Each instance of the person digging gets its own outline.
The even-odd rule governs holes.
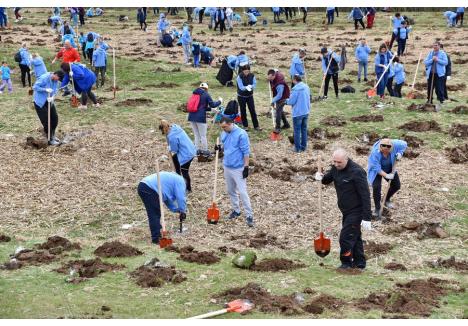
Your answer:
[[[249,174],[249,163],[250,147],[249,138],[247,132],[234,124],[232,119],[226,115],[221,118],[220,126],[223,131],[220,137],[222,145],[215,145],[215,151],[223,152],[224,177],[226,182],[226,188],[231,200],[232,211],[227,218],[229,221],[235,219],[241,215],[239,196],[242,203],[246,218],[246,222],[249,227],[254,227],[254,222],[253,213],[249,196],[247,190],[247,178]]]
[[[79,94],[81,94],[81,104],[77,109],[87,109],[87,103],[89,97],[93,103],[94,108],[100,107],[100,104],[98,103],[95,95],[92,91],[93,86],[96,81],[96,77],[95,73],[90,70],[83,65],[77,63],[73,64],[67,63],[62,63],[61,66],[62,69],[65,73],[61,86],[63,89],[70,81],[74,87],[74,90]]]
[[[361,234],[361,226],[366,230],[371,230],[371,206],[369,189],[366,180],[366,173],[364,169],[349,158],[347,152],[343,149],[339,148],[333,152],[332,160],[333,164],[330,170],[324,174],[319,172],[315,173],[315,179],[326,185],[334,182],[337,195],[337,203],[339,208],[343,215],[342,220],[342,228],[339,239],[340,247],[340,256],[341,264],[338,268],[343,270],[352,268],[365,269],[366,265],[366,261]]]
[[[396,139],[390,139],[385,137],[382,139],[377,141],[373,146],[368,159],[368,173],[367,177],[369,185],[372,185],[375,209],[373,217],[379,220],[382,218],[381,209],[381,190],[382,178],[391,183],[385,200],[384,206],[391,209],[395,207],[390,200],[393,195],[399,190],[401,186],[399,176],[394,167],[397,161],[401,159],[407,147],[407,143],[404,141]]]
[[[290,95],[290,90],[285,80],[284,76],[281,72],[270,69],[267,74],[267,78],[269,82],[271,89],[273,93],[273,98],[271,101],[271,106],[275,107],[276,116],[275,123],[275,128],[274,133],[279,134],[282,129],[289,129],[290,125],[283,110],[287,100]],[[283,125],[281,128],[281,121],[283,121]]]

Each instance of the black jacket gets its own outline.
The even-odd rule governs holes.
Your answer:
[[[448,64],[446,66],[446,71],[445,76],[448,77],[446,76],[451,76],[451,65],[452,67],[450,56],[446,53],[448,61]]]
[[[371,217],[371,209],[370,194],[365,170],[350,159],[349,160],[346,166],[343,170],[339,170],[334,166],[325,174],[322,180],[322,184],[328,184],[334,182],[335,187],[337,194],[337,198],[338,206],[343,215],[343,222],[349,223],[358,224],[363,220],[370,221]]]

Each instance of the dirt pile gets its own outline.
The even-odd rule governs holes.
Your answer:
[[[31,136],[26,137],[26,141],[23,146],[24,149],[30,148],[35,149],[43,149],[48,147],[48,143],[46,139],[37,138],[37,139]]]
[[[404,135],[403,138],[404,141],[406,141],[409,147],[418,148],[425,143],[424,142],[424,141],[416,136]]]
[[[314,314],[320,314],[326,309],[330,309],[335,310],[340,308],[345,305],[345,302],[342,300],[326,294],[322,294],[315,298],[306,304],[303,309],[307,312]]]
[[[8,236],[3,234],[0,234],[0,242],[9,242],[11,241],[11,237]]]
[[[360,141],[369,145],[373,145],[376,141],[380,139],[380,137],[377,133],[373,132],[365,132],[357,137]]]
[[[224,246],[220,246],[222,247],[218,247],[218,249],[221,253],[225,254],[230,253],[234,253],[234,254],[239,252],[240,251],[236,248]]]
[[[458,91],[466,89],[466,84],[464,83],[458,83],[460,84],[448,85],[447,86],[447,90],[450,91]]]
[[[410,149],[407,149],[404,154],[404,158],[405,157],[409,159],[413,159],[416,158],[421,154]]]
[[[398,263],[392,262],[385,265],[384,268],[390,270],[394,270],[407,271],[407,269],[405,265]]]
[[[368,155],[369,151],[370,153],[370,148],[365,146],[357,146],[353,148],[355,149],[355,150],[358,155]]]
[[[419,132],[434,131],[439,131],[441,130],[440,126],[436,121],[432,120],[430,121],[412,121],[398,127],[399,129],[403,129],[411,131]]]
[[[138,98],[134,99],[128,99],[117,103],[114,105],[118,107],[127,106],[134,107],[139,106],[152,104],[154,102],[150,99],[141,98]]]
[[[438,222],[421,222],[410,221],[412,222],[407,222],[403,224],[388,228],[384,232],[385,234],[394,235],[398,235],[406,231],[418,233],[417,238],[420,240],[430,238],[447,238],[448,235]]]
[[[452,137],[459,137],[464,138],[468,137],[468,125],[464,124],[457,123],[453,123],[448,132]]]
[[[11,257],[10,261],[4,263],[0,268],[1,269],[13,270],[21,268],[25,266],[31,265],[35,265],[48,264],[58,259],[58,256],[51,253],[47,250],[40,250],[24,249],[10,256]]]
[[[351,121],[356,122],[380,122],[384,121],[384,119],[383,115],[359,115],[361,116],[357,116],[350,118]]]
[[[118,241],[113,241],[111,242],[107,242],[102,245],[95,250],[94,254],[101,257],[129,257],[141,255],[144,253],[136,248],[126,244],[124,244]]]
[[[121,269],[125,267],[124,265],[112,264],[104,262],[99,258],[84,260],[78,260],[70,261],[64,264],[59,268],[55,269],[56,272],[71,275],[69,282],[74,283],[79,283],[89,278],[94,278],[102,273]]]
[[[346,124],[346,122],[344,119],[344,118],[337,116],[328,116],[321,120],[321,124],[323,124],[329,126],[342,126]]]
[[[449,292],[444,286],[448,281],[432,278],[426,280],[414,280],[405,284],[397,283],[395,291],[380,293],[372,293],[365,298],[357,299],[356,306],[360,309],[366,311],[374,309],[378,309],[388,313],[405,314],[426,317],[430,316],[431,312],[435,307],[439,307],[438,300]]]
[[[377,243],[373,241],[366,241],[362,244],[364,244],[364,251],[367,258],[375,257],[378,256],[383,255],[389,252],[393,247],[393,245],[388,243]]]
[[[341,133],[336,133],[326,130],[316,127],[318,128],[309,129],[308,131],[308,135],[310,138],[323,140],[324,139],[332,139],[339,138],[341,135]]]
[[[463,144],[453,148],[446,148],[447,155],[450,161],[457,164],[468,162],[468,144]]]
[[[447,112],[449,112],[457,114],[468,114],[468,107],[464,105],[460,105],[462,106],[457,106],[453,109],[449,111]]]
[[[278,258],[271,259],[265,259],[257,263],[257,261],[251,268],[251,270],[263,272],[269,272],[288,271],[296,269],[305,267],[305,265],[301,263],[296,263],[288,259]]]
[[[279,179],[283,181],[305,181],[308,176],[312,176],[316,171],[316,166],[315,161],[309,160],[301,166],[296,165],[298,162],[290,160],[289,158],[285,157],[280,160],[265,156],[258,156],[257,158],[251,159],[249,165],[253,167],[254,173],[261,172],[266,174],[275,179]]]
[[[37,245],[37,248],[41,249],[45,249],[49,250],[50,253],[55,254],[59,254],[64,251],[76,250],[80,250],[81,246],[77,243],[73,243],[67,239],[57,235],[48,238],[47,241],[41,244]]]
[[[217,263],[221,260],[220,259],[214,252],[204,251],[197,251],[192,247],[189,249],[188,247],[184,247],[183,250],[181,250],[179,258],[180,259],[187,262],[209,265]]]
[[[428,112],[436,112],[436,108],[435,105],[429,103],[421,104],[417,104],[413,103],[407,107],[408,112],[409,111]]]
[[[259,285],[255,283],[248,283],[246,286],[229,289],[213,297],[216,299],[222,299],[229,302],[240,298],[250,300],[255,304],[255,308],[254,308],[266,313],[278,313],[286,315],[296,315],[302,313],[302,309],[293,296],[279,295],[273,295],[268,292]]]
[[[183,282],[187,279],[185,275],[181,272],[176,270],[174,266],[164,266],[164,264],[159,265],[143,265],[138,268],[134,271],[129,274],[136,282],[140,286],[145,288],[152,287],[159,287],[163,286],[166,282],[176,284]]]
[[[438,258],[438,259],[434,261],[428,262],[428,265],[434,268],[442,267],[445,268],[452,268],[459,271],[468,271],[468,261],[456,261],[456,260],[455,256],[451,256],[450,258],[446,259]]]

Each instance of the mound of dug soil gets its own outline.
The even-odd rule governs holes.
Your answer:
[[[265,259],[259,262],[254,264],[251,268],[251,270],[265,272],[269,272],[288,271],[296,269],[305,267],[305,265],[301,263],[296,263],[290,260],[281,258],[275,258],[271,259]]]
[[[388,243],[377,243],[373,241],[365,241],[364,244],[364,251],[367,258],[375,257],[381,255],[383,255],[389,252],[393,247],[394,246]]]
[[[373,145],[376,141],[380,139],[380,137],[377,133],[373,132],[365,132],[357,137],[360,141],[369,145]]]
[[[24,149],[30,148],[35,149],[43,149],[48,147],[48,143],[46,139],[36,138],[30,136],[26,138],[26,141],[24,145],[23,146]]]
[[[337,133],[329,132],[327,128],[327,130],[323,130],[322,128],[312,128],[314,129],[308,130],[308,136],[315,139],[332,139],[339,138],[341,135],[341,133]]]
[[[428,262],[428,265],[434,268],[442,267],[445,268],[451,268],[455,269],[459,271],[468,271],[468,261],[456,261],[456,260],[455,256],[451,256],[450,258],[446,259],[438,258],[436,261]]]
[[[468,144],[462,144],[462,145],[452,148],[446,148],[448,158],[449,158],[452,163],[454,163],[458,164],[468,162]]]
[[[156,84],[146,85],[147,87],[160,88],[168,88],[168,89],[180,86],[179,84],[168,82],[170,83],[162,82],[160,84]]]
[[[218,247],[218,250],[222,253],[226,254],[227,253],[234,253],[234,254],[239,252],[240,251],[236,248],[224,246],[220,246],[222,247]]]
[[[305,311],[314,314],[321,314],[324,310],[325,309],[331,309],[335,310],[340,308],[345,305],[345,302],[342,300],[326,294],[322,294],[306,304],[303,308]]]
[[[405,265],[398,263],[392,262],[385,265],[384,268],[390,270],[394,270],[407,271],[407,269]]]
[[[321,123],[328,126],[342,126],[346,124],[346,122],[342,117],[336,116],[328,116],[321,120]]]
[[[354,148],[357,154],[360,155],[368,155],[368,154],[370,150],[370,148],[365,146],[357,146]]]
[[[468,137],[468,125],[465,124],[453,123],[448,132],[452,137],[459,137],[464,138]]]
[[[421,154],[410,149],[407,149],[404,154],[404,158],[405,157],[409,159],[413,159],[416,158]]]
[[[9,242],[11,241],[11,237],[8,236],[3,234],[0,234],[0,242]]]
[[[299,182],[304,181],[308,176],[312,176],[316,171],[316,165],[312,159],[306,162],[301,166],[296,166],[297,161],[293,161],[286,157],[279,160],[277,158],[273,158],[265,156],[259,156],[255,159],[251,159],[249,165],[253,167],[255,173],[262,172],[268,175],[273,178],[282,180],[283,181],[294,181]]]
[[[137,269],[129,274],[134,279],[139,286],[146,288],[151,287],[160,287],[164,285],[164,283],[169,282],[176,284],[183,282],[187,279],[183,274],[175,269],[175,267],[171,266],[166,267],[162,266],[152,266],[142,265]]]
[[[356,116],[351,118],[350,120],[354,122],[379,122],[384,121],[384,119],[383,115],[362,115],[360,116]]]
[[[37,245],[37,248],[41,249],[45,249],[49,250],[50,253],[55,254],[59,254],[63,251],[78,250],[82,249],[78,243],[73,243],[67,239],[60,236],[52,236],[47,239],[47,241],[41,244]]]
[[[460,84],[448,85],[447,86],[447,90],[450,91],[458,91],[466,89],[466,84],[464,83],[458,83]]]
[[[126,244],[124,244],[118,241],[113,241],[111,242],[107,242],[102,245],[95,250],[94,254],[101,257],[129,257],[141,255],[144,253],[136,248]]]
[[[388,228],[384,231],[385,234],[398,235],[406,231],[419,233],[416,238],[420,240],[428,238],[445,238],[449,236],[443,229],[438,222],[421,222],[423,223],[413,221],[409,222],[394,227]]]
[[[410,111],[429,112],[436,112],[436,108],[435,105],[427,103],[423,104],[417,104],[413,103],[407,107],[407,110]]]
[[[464,105],[460,105],[462,106],[457,106],[453,109],[449,111],[447,112],[449,112],[457,114],[468,114],[468,107]]]
[[[3,264],[0,268],[10,270],[18,269],[28,265],[35,265],[48,264],[58,259],[58,256],[50,253],[48,250],[37,250],[25,249],[12,256],[11,257],[10,261]]]
[[[424,144],[424,141],[416,136],[404,135],[403,138],[404,141],[406,141],[409,147],[417,148]]]
[[[402,129],[418,132],[424,132],[433,130],[434,131],[440,131],[441,129],[439,125],[436,121],[432,120],[430,121],[412,121],[405,124],[397,128]]]
[[[129,99],[116,103],[115,106],[129,106],[133,107],[138,106],[151,104],[154,102],[150,99],[141,98],[137,98],[135,99]]]
[[[220,259],[214,252],[208,251],[202,251],[198,252],[198,251],[192,249],[190,252],[182,252],[180,255],[179,259],[180,259],[187,262],[209,265],[217,263],[221,260]]]
[[[296,315],[302,313],[302,309],[296,301],[293,296],[279,295],[273,295],[268,292],[259,285],[255,283],[248,283],[246,286],[229,289],[213,297],[216,299],[222,299],[229,302],[239,298],[250,300],[255,304],[255,308],[254,308],[266,313],[278,313],[286,315]]]
[[[380,309],[387,313],[406,314],[425,317],[430,316],[431,312],[434,308],[439,306],[438,302],[440,298],[449,292],[443,285],[449,282],[438,279],[431,278],[427,280],[414,280],[405,284],[397,283],[395,291],[380,293],[372,293],[365,298],[357,299],[356,306],[360,309],[366,311],[373,309]]]
[[[112,264],[104,262],[99,258],[94,259],[84,260],[78,260],[70,261],[64,264],[59,268],[55,269],[56,272],[66,274],[70,274],[73,270],[79,277],[73,278],[73,283],[78,283],[90,278],[98,277],[97,276],[102,273],[121,269],[125,267],[124,265]]]

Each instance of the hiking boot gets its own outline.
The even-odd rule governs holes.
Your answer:
[[[56,146],[60,145],[60,142],[54,139],[50,139],[52,140],[48,141],[48,145],[52,146]]]
[[[357,81],[358,81],[359,84],[361,81],[361,79],[359,77]]]
[[[364,81],[367,82],[369,80],[366,78],[364,78]]]
[[[232,211],[228,217],[226,217],[227,220],[231,220],[235,219],[241,215],[241,213],[239,212]]]
[[[290,127],[290,125],[284,125],[280,128],[283,129],[289,129]]]
[[[279,130],[281,129],[275,128],[273,132],[276,134],[280,134],[281,131]]]
[[[249,131],[249,127],[247,126],[248,127],[244,127],[242,128],[246,131]]]
[[[351,269],[352,267],[351,265],[342,263],[338,268],[340,270],[344,270]]]
[[[390,201],[385,201],[385,202],[384,206],[390,209],[394,209],[395,208],[392,202]]]
[[[246,219],[246,222],[249,227],[254,227],[254,223],[253,218],[252,216],[248,216]]]
[[[159,245],[159,239],[154,239],[150,242],[152,242],[152,244]]]
[[[325,100],[329,97],[326,95],[324,95],[323,98]]]
[[[351,267],[363,270],[366,268],[366,264],[365,263],[361,263],[355,264],[353,262],[353,266]]]
[[[381,220],[382,216],[380,212],[380,209],[375,209],[373,213],[372,212],[372,217],[376,220],[378,221]]]
[[[254,130],[258,131],[262,131],[262,128],[258,127],[255,127]]]
[[[53,136],[52,139],[53,140],[60,143],[60,140],[55,136]]]

